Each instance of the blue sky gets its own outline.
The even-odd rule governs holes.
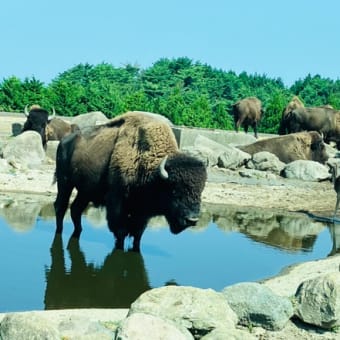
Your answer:
[[[1,39],[0,64],[0,81],[13,75],[22,79],[33,76],[47,84],[59,74],[80,63],[88,63],[94,65],[105,62],[120,68],[128,63],[138,65],[142,68],[148,67],[161,58],[187,57],[222,70],[264,75],[274,79],[280,77],[287,86],[304,77],[308,74],[331,78],[335,80],[340,78],[340,0],[287,0],[283,1],[267,0],[203,0],[95,0],[11,0],[0,2],[0,35]]]

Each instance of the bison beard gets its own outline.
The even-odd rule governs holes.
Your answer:
[[[197,223],[200,210],[201,196],[207,176],[205,166],[201,161],[179,152],[175,138],[169,125],[152,117],[138,113],[127,113],[112,120],[103,126],[94,128],[93,132],[86,136],[78,132],[65,137],[58,145],[56,167],[56,178],[58,185],[58,194],[55,202],[56,220],[57,225],[56,232],[61,234],[63,227],[63,220],[73,188],[77,188],[77,195],[71,206],[71,216],[74,226],[73,236],[79,238],[82,229],[81,222],[81,215],[89,202],[106,207],[108,226],[116,238],[116,249],[124,249],[124,239],[129,236],[133,237],[133,251],[140,251],[140,240],[150,218],[159,215],[164,215],[168,221],[172,233],[176,234]]]

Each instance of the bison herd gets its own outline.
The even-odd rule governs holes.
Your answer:
[[[199,160],[180,151],[169,121],[160,115],[140,112],[129,112],[118,116],[102,124],[83,130],[76,125],[56,117],[54,109],[52,116],[40,106],[34,105],[29,110],[25,107],[26,120],[21,132],[33,130],[40,134],[44,148],[48,140],[59,140],[56,157],[55,179],[58,191],[54,205],[56,216],[56,234],[62,233],[64,216],[72,193],[75,188],[77,193],[71,205],[71,216],[74,227],[73,236],[78,239],[82,230],[81,219],[82,213],[90,202],[97,206],[106,206],[108,227],[115,237],[115,248],[124,249],[125,238],[133,236],[133,251],[139,251],[141,238],[150,218],[157,215],[165,215],[172,233],[176,234],[196,224],[200,212],[201,196],[207,177],[206,166]],[[298,97],[294,97],[283,112],[278,133],[284,136],[273,139],[265,139],[239,148],[251,154],[260,151],[268,151],[274,153],[285,163],[295,160],[297,145],[301,146],[297,157],[325,163],[327,159],[324,142],[334,142],[340,147],[340,112],[328,106],[316,107],[305,107]],[[236,132],[242,126],[246,133],[251,126],[257,139],[257,129],[263,113],[261,101],[255,97],[247,97],[235,103],[232,108]]]

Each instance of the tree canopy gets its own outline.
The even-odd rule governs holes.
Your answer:
[[[3,80],[0,84],[0,111],[22,112],[25,105],[38,104],[50,111],[53,107],[59,115],[73,116],[92,111],[101,111],[109,118],[130,110],[148,111],[162,114],[170,119],[174,124],[187,126],[226,129],[233,129],[233,120],[230,113],[232,104],[245,97],[254,96],[261,100],[265,113],[258,128],[260,132],[276,133],[283,109],[295,94],[308,106],[313,106],[329,104],[340,110],[340,79],[334,80],[316,75],[308,75],[303,79],[299,79],[289,88],[285,86],[280,78],[272,79],[264,75],[242,73],[238,74],[232,71],[224,71],[199,62],[195,62],[187,57],[173,59],[161,58],[150,67],[145,69],[129,64],[119,67],[106,63],[96,65],[80,64],[58,75],[47,85],[34,78],[21,80],[14,76]]]

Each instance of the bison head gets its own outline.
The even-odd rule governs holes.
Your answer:
[[[29,112],[26,104],[25,108],[24,113],[27,118],[26,122],[25,122],[23,127],[22,132],[31,130],[37,132],[41,135],[43,146],[45,146],[47,141],[46,131],[46,127],[50,119],[48,112],[44,109],[42,108],[38,105],[32,105],[30,109],[30,111]],[[53,108],[53,117],[55,114],[55,112]]]
[[[311,131],[310,133],[311,141],[311,147],[310,145],[311,151],[311,159],[318,162],[322,164],[325,164],[329,157],[327,153],[323,137],[323,134],[319,134],[319,133],[315,131]]]
[[[189,227],[196,225],[199,217],[201,201],[201,195],[204,188],[207,177],[206,168],[202,162],[193,157],[182,154],[177,154],[164,159],[159,167],[160,175],[162,179],[160,203],[164,214],[169,224],[170,229],[172,233],[177,234]]]

